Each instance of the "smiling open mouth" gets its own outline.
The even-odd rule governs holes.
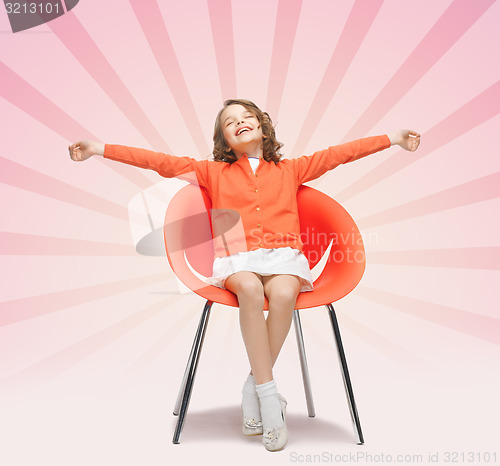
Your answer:
[[[239,129],[236,134],[236,136],[238,136],[244,133],[245,132],[251,131],[252,130],[248,127],[244,127],[240,129]]]

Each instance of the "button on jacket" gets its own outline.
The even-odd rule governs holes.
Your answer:
[[[246,155],[231,164],[226,162],[216,162],[212,160],[198,160],[188,157],[179,157],[148,150],[119,145],[105,144],[104,157],[143,168],[153,169],[164,177],[178,177],[199,185],[206,190],[212,201],[212,209],[222,217],[221,212],[233,212],[239,214],[240,220],[227,232],[222,226],[217,233],[217,223],[214,221],[215,256],[220,257],[236,253],[264,248],[290,247],[295,249],[302,250],[296,195],[298,187],[302,184],[315,179],[341,164],[353,161],[389,147],[391,143],[387,135],[359,139],[355,141],[331,147],[308,156],[281,160],[277,163],[261,158],[255,174]],[[218,236],[224,232],[223,238]]]

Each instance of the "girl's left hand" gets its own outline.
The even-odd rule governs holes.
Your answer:
[[[414,131],[403,129],[395,132],[389,135],[390,140],[392,145],[396,144],[406,150],[411,151],[415,151],[419,147],[420,141],[420,134]]]

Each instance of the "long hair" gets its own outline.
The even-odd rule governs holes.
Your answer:
[[[235,162],[237,159],[231,148],[228,145],[223,135],[222,129],[221,118],[222,113],[228,106],[237,104],[243,106],[257,117],[262,129],[263,137],[263,158],[267,161],[272,161],[278,163],[283,155],[279,152],[283,144],[277,141],[274,128],[270,117],[267,112],[262,112],[252,101],[241,99],[231,99],[225,101],[223,107],[218,114],[215,123],[213,139],[214,143],[213,155],[215,161],[231,163]]]

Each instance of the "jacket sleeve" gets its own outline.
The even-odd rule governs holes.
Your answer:
[[[292,160],[297,177],[299,185],[317,178],[341,164],[354,161],[371,154],[387,148],[391,146],[390,138],[386,135],[381,135],[360,139],[344,144],[329,147],[328,149],[316,152],[309,156],[303,156]]]
[[[175,177],[182,179],[206,188],[209,181],[208,171],[209,169],[208,164],[216,162],[205,160],[198,160],[188,157],[179,157],[144,149],[120,145],[105,144],[104,154],[104,158],[129,164],[141,168],[152,169],[164,177],[170,178]]]

